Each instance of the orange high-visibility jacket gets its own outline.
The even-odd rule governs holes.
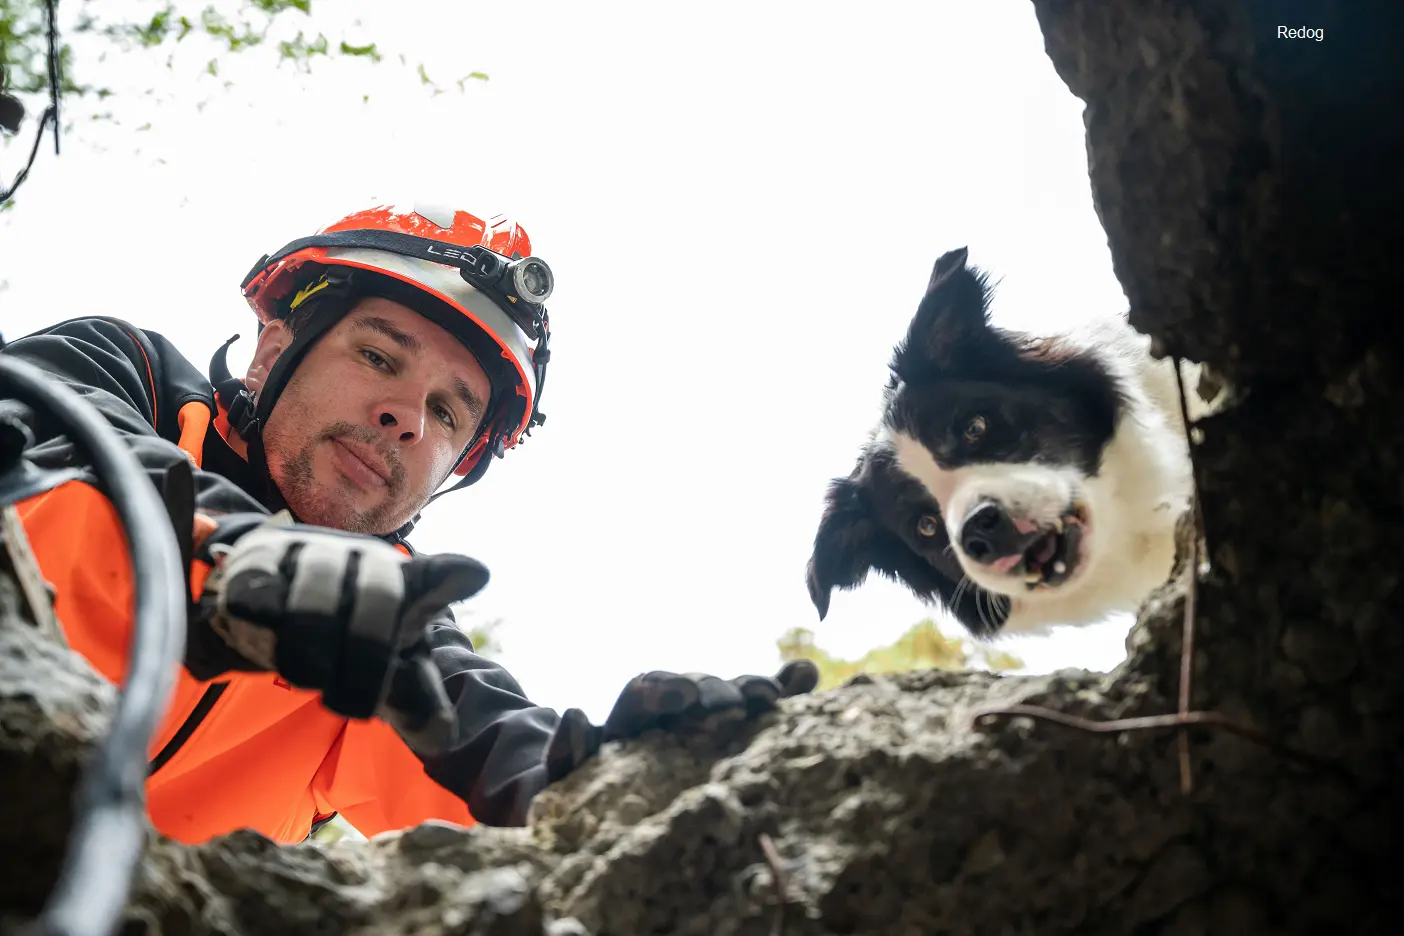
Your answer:
[[[190,844],[241,828],[251,828],[281,843],[302,842],[316,825],[339,813],[367,836],[436,819],[462,824],[520,825],[533,795],[546,785],[544,755],[559,715],[528,700],[512,675],[476,653],[447,610],[429,632],[433,653],[460,718],[462,744],[439,758],[419,758],[384,721],[346,719],[321,706],[317,693],[292,688],[271,673],[227,673],[203,682],[182,667],[171,705],[149,748],[148,812],[157,830]],[[159,335],[107,317],[78,318],[6,344],[0,353],[24,358],[86,397],[115,427],[159,487],[166,468],[188,458],[196,467],[196,523],[207,529],[211,519],[269,512],[250,492],[261,490],[248,466],[224,440],[230,428],[210,382]],[[24,455],[40,480],[21,490],[0,490],[0,505],[15,504],[43,575],[55,589],[55,611],[73,648],[110,681],[123,682],[132,630],[133,574],[119,518],[80,453],[43,414],[24,413],[37,442]],[[209,567],[196,560],[189,571],[192,598],[199,598]]]

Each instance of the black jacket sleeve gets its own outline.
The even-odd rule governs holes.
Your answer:
[[[21,358],[61,381],[92,404],[121,435],[160,491],[166,469],[188,459],[178,444],[177,412],[187,403],[200,399],[215,413],[213,389],[164,337],[111,318],[94,317],[71,320],[5,345],[1,353]],[[430,645],[459,717],[461,745],[439,757],[421,758],[430,777],[466,802],[477,820],[487,825],[521,825],[531,798],[546,785],[544,755],[559,717],[555,711],[533,704],[505,668],[477,654],[447,608],[428,632]],[[219,519],[212,541],[230,542],[266,518],[270,511],[233,481],[215,472],[195,469],[196,510]],[[51,469],[77,468],[88,483],[99,483],[80,450],[65,438],[61,427],[48,415],[29,411],[21,414],[37,441],[24,455],[36,467]],[[202,680],[219,675],[208,666],[218,640],[192,616],[187,665]]]
[[[179,446],[178,412],[185,403],[201,401],[215,414],[213,390],[204,379],[161,335],[141,330],[117,319],[95,317],[70,320],[6,344],[0,352],[28,362],[67,386],[96,408],[125,441],[160,491],[166,470],[188,458]],[[22,414],[36,441],[25,457],[37,467],[45,469],[78,468],[87,482],[101,486],[81,451],[63,435],[62,428],[49,414],[30,411]],[[264,506],[234,483],[212,472],[195,470],[196,509],[213,516],[237,513],[268,514]]]
[[[533,704],[511,674],[501,666],[475,653],[469,637],[457,626],[450,609],[445,609],[439,620],[429,625],[426,634],[459,720],[461,744],[437,757],[420,756],[430,777],[465,801],[477,821],[490,826],[523,826],[531,799],[547,785],[545,753],[561,717],[555,710]]]

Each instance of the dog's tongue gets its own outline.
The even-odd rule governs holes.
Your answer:
[[[1026,557],[1018,553],[1003,557],[991,563],[992,568],[1001,573],[1008,573],[1022,562],[1026,562]]]
[[[1030,559],[1035,563],[1041,566],[1047,563],[1055,554],[1057,547],[1057,536],[1051,533],[1041,540],[1030,555]]]

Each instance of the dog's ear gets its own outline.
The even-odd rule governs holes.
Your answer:
[[[826,495],[825,508],[815,537],[813,551],[807,565],[806,576],[809,594],[822,622],[827,614],[833,588],[848,589],[863,583],[871,566],[871,554],[875,529],[874,520],[862,496],[858,481],[851,477],[833,480]]]
[[[962,247],[943,254],[934,264],[926,292],[910,325],[904,341],[896,349],[891,369],[897,377],[909,381],[916,373],[944,370],[956,361],[962,348],[977,340],[988,331],[988,287],[984,274],[967,266],[968,248]]]
[[[955,274],[966,269],[968,258],[968,247],[961,247],[950,251],[938,257],[933,267],[927,290],[928,295],[937,290]]]

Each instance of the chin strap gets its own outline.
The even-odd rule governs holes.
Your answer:
[[[247,461],[260,487],[259,500],[274,513],[285,509],[296,518],[273,478],[267,464],[262,435],[262,431],[291,375],[313,344],[335,324],[344,310],[344,303],[325,302],[309,318],[274,364],[259,392],[253,395],[242,381],[232,376],[227,365],[227,350],[240,336],[236,334],[226,341],[212,357],[209,378],[216,391],[217,401],[226,408],[229,424],[247,444]]]
[[[531,435],[531,429],[544,424],[547,416],[540,411],[539,405],[545,380],[546,370],[551,354],[549,346],[550,329],[549,322],[543,311],[539,326],[539,340],[533,352],[533,361],[536,379],[536,388],[532,412],[519,444]],[[506,437],[498,426],[488,431],[494,432],[487,448],[470,471],[456,484],[431,496],[428,504],[445,495],[476,483],[485,474],[494,458],[504,458]],[[465,450],[463,458],[477,445],[476,438]],[[411,527],[420,518],[417,514],[405,527]]]
[[[529,436],[533,428],[544,424],[547,416],[540,411],[539,404],[544,386],[546,369],[551,355],[549,344],[549,321],[543,313],[539,328],[540,337],[533,353],[533,361],[536,379],[536,388],[532,414],[522,435],[522,440]],[[427,502],[431,504],[438,498],[476,483],[485,474],[494,458],[504,458],[506,438],[500,427],[491,427],[488,431],[494,433],[486,449],[466,475],[451,487],[435,493]],[[416,515],[403,529],[406,535],[420,517]],[[464,451],[464,458],[477,444],[477,438]]]
[[[227,365],[227,350],[240,336],[236,333],[218,349],[211,360],[209,378],[215,390],[217,403],[225,408],[230,426],[245,442],[247,447],[247,461],[260,489],[257,493],[258,499],[275,514],[282,509],[292,513],[271,475],[267,465],[257,416],[258,401],[241,380],[232,376]]]

